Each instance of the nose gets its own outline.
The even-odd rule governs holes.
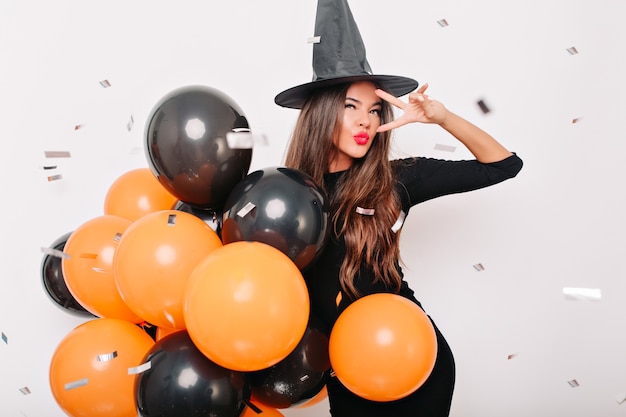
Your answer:
[[[359,126],[365,128],[369,128],[371,124],[371,121],[369,117],[369,113],[367,112],[363,112],[360,114],[359,121]]]

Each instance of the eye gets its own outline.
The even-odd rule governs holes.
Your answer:
[[[380,117],[381,115],[381,109],[377,108],[375,109],[370,110],[370,113],[372,113]]]
[[[346,109],[354,109],[356,108],[354,104],[350,103],[346,103],[345,106]]]

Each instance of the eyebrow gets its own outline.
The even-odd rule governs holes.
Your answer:
[[[359,104],[363,104],[360,100],[350,97],[346,97],[346,101],[347,100],[353,101]],[[382,106],[382,100],[380,101],[374,102],[371,107],[380,106]]]

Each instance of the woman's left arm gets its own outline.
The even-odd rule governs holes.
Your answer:
[[[376,95],[404,111],[403,115],[393,121],[380,126],[377,131],[381,132],[399,127],[409,123],[416,122],[432,124],[438,124],[463,144],[475,157],[479,162],[486,163],[501,161],[513,154],[489,134],[470,122],[450,111],[441,103],[424,94],[429,84],[425,84],[416,91],[410,94],[406,103],[394,96],[382,90],[376,90]]]

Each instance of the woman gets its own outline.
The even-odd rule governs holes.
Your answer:
[[[377,292],[397,293],[420,305],[402,275],[399,249],[400,225],[412,206],[442,195],[468,191],[492,185],[515,176],[522,167],[522,161],[488,134],[471,123],[446,109],[442,104],[426,95],[427,84],[410,94],[406,103],[368,81],[358,81],[319,89],[313,92],[303,105],[288,148],[285,164],[308,173],[328,193],[333,235],[321,256],[305,273],[311,299],[311,313],[324,321],[329,332],[340,313],[352,302],[360,297]],[[448,416],[454,385],[454,360],[448,344],[435,325],[438,342],[438,353],[434,369],[428,380],[413,394],[397,401],[387,402],[368,401],[353,394],[335,378],[330,379],[327,386],[332,416]],[[412,122],[439,124],[469,149],[476,159],[465,161],[452,161],[418,158],[389,161],[390,130]],[[392,105],[402,110],[402,116],[392,121]]]
[[[318,0],[315,33],[320,39],[313,47],[314,80],[288,89],[275,96],[275,102],[282,107],[301,109],[287,152],[284,165],[302,170],[313,178],[327,193],[331,220],[331,237],[318,259],[304,271],[311,302],[311,314],[325,322],[329,336],[337,317],[356,299],[374,293],[397,293],[421,306],[405,280],[400,265],[399,241],[402,222],[412,206],[440,196],[483,188],[516,176],[522,167],[522,161],[488,134],[468,121],[451,112],[426,94],[427,84],[417,89],[418,81],[402,76],[372,74],[361,37],[346,0]],[[426,382],[414,393],[399,400],[388,402],[369,401],[351,393],[335,376],[328,380],[327,389],[331,412],[334,417],[444,417],[449,415],[455,379],[454,359],[446,340],[434,324],[439,348],[434,368]],[[475,156],[474,160],[450,161],[417,157],[390,161],[389,156],[391,130],[413,122],[438,124],[464,145]],[[393,107],[403,112],[400,117],[393,121]],[[406,102],[397,98],[409,94]]]

